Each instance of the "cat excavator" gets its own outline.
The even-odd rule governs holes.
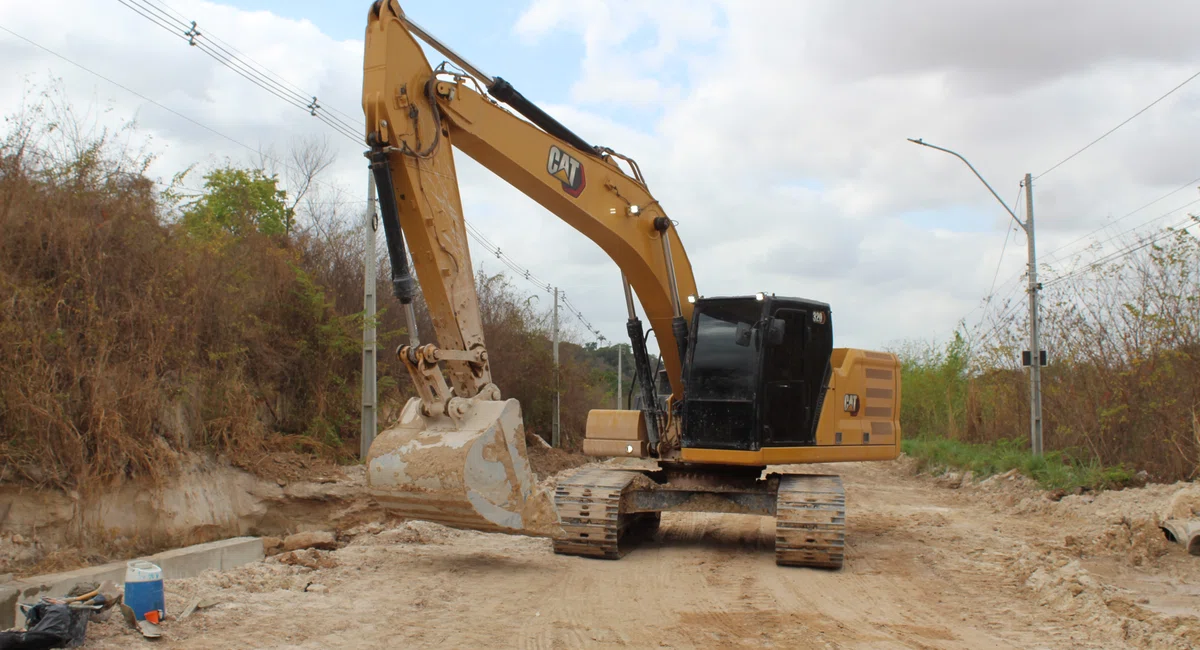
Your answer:
[[[701,296],[675,223],[651,192],[636,162],[607,147],[593,145],[529,101],[507,81],[484,73],[406,16],[395,0],[377,0],[370,7],[365,37],[363,97],[369,165],[375,179],[394,295],[409,313],[418,285],[432,320],[432,341],[413,339],[396,350],[418,393],[404,405],[397,424],[377,435],[366,458],[369,491],[381,505],[399,515],[458,528],[550,537],[557,554],[620,559],[642,532],[655,529],[663,512],[721,512],[775,517],[776,526],[776,564],[839,569],[844,562],[845,494],[838,475],[785,471],[790,465],[896,459],[900,445],[900,373],[897,358],[890,353],[833,347],[830,304],[760,291],[734,296]],[[520,405],[492,381],[452,147],[478,162],[600,247],[620,269],[640,399],[638,409],[589,411],[582,451],[598,460],[559,478],[553,492],[538,485],[529,463]],[[658,342],[665,382],[653,376],[639,304]],[[419,40],[448,59],[433,69]]]

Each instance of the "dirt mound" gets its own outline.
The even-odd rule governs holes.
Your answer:
[[[351,546],[391,546],[399,544],[435,545],[444,544],[462,536],[464,532],[433,523],[421,521],[406,521],[392,528],[387,528],[378,524],[370,525],[350,531],[353,536]]]
[[[526,433],[526,443],[530,463],[535,473],[539,479],[545,479],[566,470],[584,465],[598,459],[580,454],[554,448],[549,445],[540,436]]]
[[[1069,534],[1064,537],[1064,546],[1082,556],[1114,555],[1122,559],[1124,563],[1130,566],[1152,565],[1170,552],[1169,544],[1156,521],[1148,517],[1130,518],[1125,517],[1109,524],[1098,533]]]
[[[1106,631],[1126,644],[1138,647],[1163,648],[1194,648],[1200,646],[1200,623],[1194,618],[1167,617],[1152,612],[1134,603],[1134,595],[1125,590],[1099,581],[1076,560],[1066,561],[1059,560],[1057,566],[1040,566],[1031,572],[1024,584],[1036,594],[1040,604],[1069,615],[1077,623],[1083,623],[1095,629]],[[1023,557],[1027,563],[1038,562],[1031,558]]]
[[[1170,519],[1185,520],[1195,518],[1200,515],[1200,486],[1188,485],[1174,493],[1161,514],[1162,520]]]

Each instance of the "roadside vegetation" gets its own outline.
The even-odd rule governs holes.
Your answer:
[[[1023,304],[1001,304],[995,311],[1011,315],[987,322],[969,338],[964,327],[946,344],[910,342],[897,348],[903,363],[902,425],[906,438],[905,451],[925,466],[969,469],[979,476],[1017,468],[1051,489],[1114,487],[1130,483],[1141,470],[1155,481],[1193,480],[1200,469],[1200,240],[1182,229],[1157,242],[1130,242],[1131,255],[1096,265],[1077,264],[1078,271],[1062,281],[1046,281],[1043,296],[1043,341],[1050,363],[1043,371],[1044,458],[1035,460],[1029,452],[1029,405],[1028,371],[1019,365],[1027,326]],[[1024,301],[1022,292],[1010,300]]]
[[[259,161],[232,161],[179,173],[168,186],[146,178],[153,152],[130,149],[134,124],[115,130],[100,128],[72,109],[53,88],[28,97],[22,112],[7,119],[0,148],[0,481],[72,489],[167,477],[188,453],[215,454],[253,471],[267,454],[287,452],[353,463],[358,451],[361,369],[363,258],[360,205],[339,195],[320,179],[333,160],[323,140],[297,141],[286,154],[264,153]],[[549,438],[554,386],[548,300],[534,300],[502,275],[476,275],[494,378],[507,396],[520,399],[528,433]],[[566,327],[561,348],[562,424],[567,448],[580,446],[587,409],[615,403],[615,350],[585,345]],[[401,312],[390,301],[387,258],[378,265],[381,427],[413,393],[403,367],[389,354],[407,336]],[[418,302],[419,332],[432,331],[427,310]]]

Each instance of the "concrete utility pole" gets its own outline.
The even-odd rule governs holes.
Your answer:
[[[1034,217],[1031,175],[1027,173],[1024,180],[1026,195],[1027,218],[1024,227],[1027,235],[1028,251],[1028,284],[1029,304],[1030,386],[1031,410],[1030,414],[1031,426],[1031,445],[1034,455],[1041,456],[1043,452],[1043,431],[1040,370],[1042,365],[1039,335],[1039,319],[1040,313],[1039,294],[1041,286],[1037,279],[1037,263],[1035,243]]]
[[[1028,364],[1030,368],[1030,439],[1032,453],[1036,456],[1041,456],[1043,452],[1042,439],[1042,420],[1040,368],[1042,364],[1038,326],[1039,328],[1040,308],[1038,294],[1042,287],[1037,280],[1037,270],[1032,193],[1032,179],[1030,174],[1026,174],[1024,180],[1027,202],[1027,219],[1023,223],[973,166],[961,155],[951,150],[927,143],[920,139],[908,138],[911,142],[950,154],[961,160],[985,186],[993,196],[1027,234],[1028,250],[1029,336],[1030,350],[1025,353],[1022,360],[1024,365],[1028,354]]]
[[[360,458],[365,459],[377,432],[377,350],[375,318],[376,312],[376,252],[377,248],[376,213],[376,190],[374,176],[369,171],[367,208],[364,220],[365,245],[364,254],[364,310],[365,314],[363,336],[362,389],[362,403],[360,449]]]
[[[552,444],[553,448],[559,448],[561,443],[560,432],[560,397],[559,374],[559,325],[558,312],[559,290],[555,286],[554,291],[554,301],[552,321],[554,380],[555,392],[553,410],[552,437]]]
[[[616,407],[619,411],[622,407],[622,398],[623,394],[622,389],[622,382],[623,378],[622,373],[622,348],[620,344],[617,345],[618,351],[618,361],[617,384]]]

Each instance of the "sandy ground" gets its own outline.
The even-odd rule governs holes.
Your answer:
[[[773,520],[751,516],[667,513],[658,534],[618,562],[553,555],[548,540],[451,530],[423,522],[363,526],[345,547],[323,554],[320,561],[337,566],[315,570],[281,563],[278,556],[237,570],[167,583],[169,611],[176,616],[195,595],[216,595],[224,602],[181,621],[168,620],[157,648],[271,648],[1043,648],[1200,647],[1200,560],[1161,540],[1152,518],[1187,486],[1160,486],[1051,501],[1016,478],[998,477],[981,484],[914,475],[900,463],[827,465],[820,470],[844,475],[848,492],[848,544],[846,568],[838,572],[776,567],[773,556]],[[90,627],[88,648],[151,647],[113,619]]]

